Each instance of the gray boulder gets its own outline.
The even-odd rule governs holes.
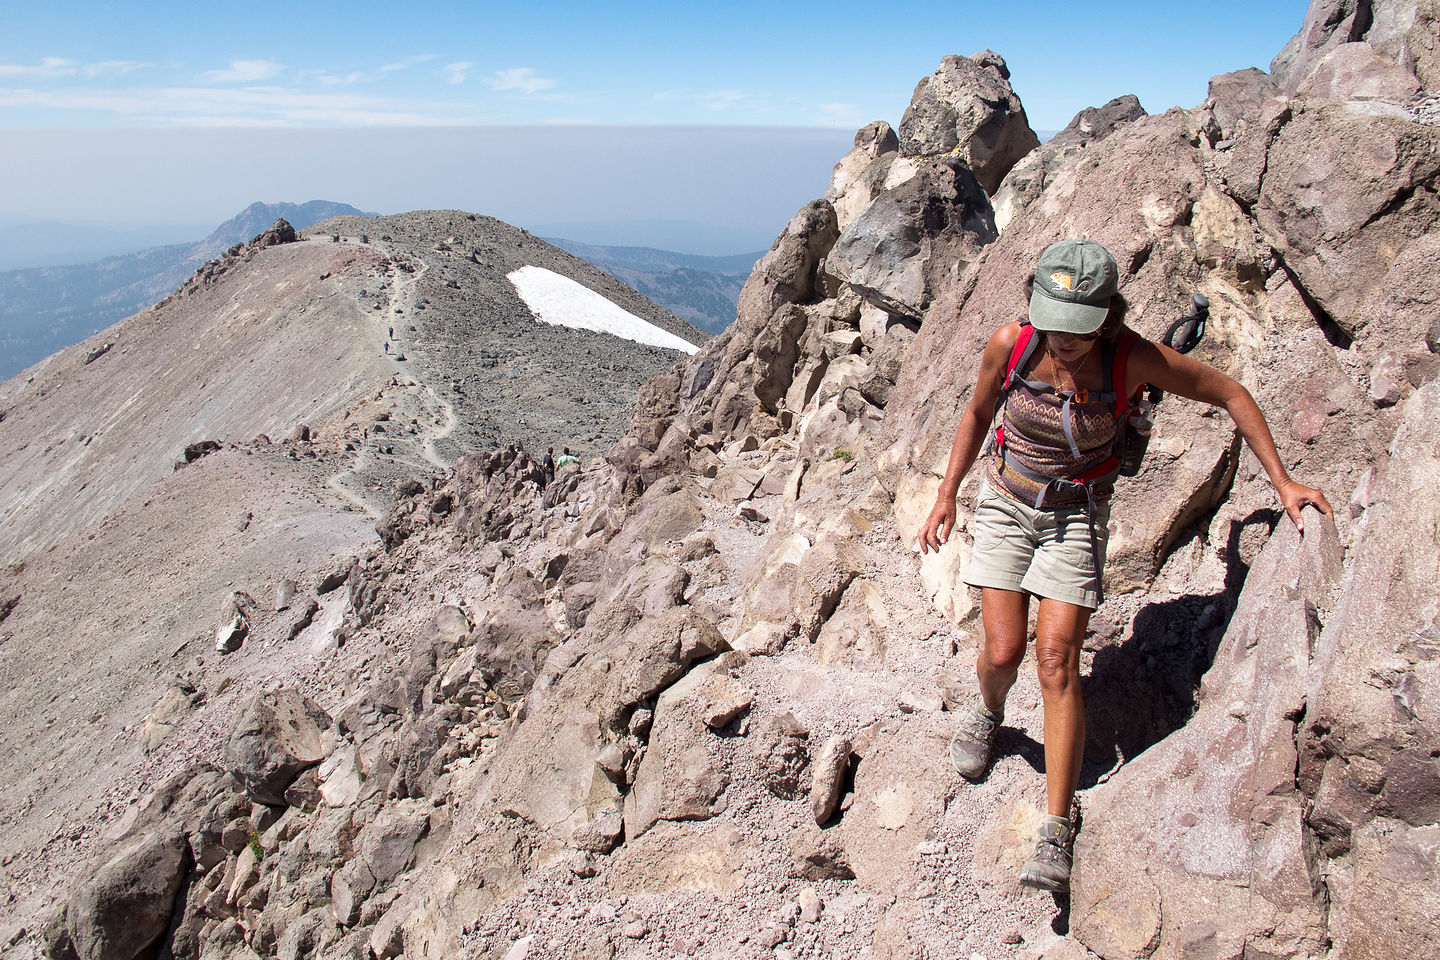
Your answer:
[[[860,211],[879,193],[892,184],[886,182],[894,160],[898,160],[898,137],[887,122],[876,121],[860,129],[855,135],[854,146],[832,169],[830,185],[824,197],[835,209],[839,229],[843,231]]]
[[[1008,66],[1000,55],[986,49],[973,57],[945,56],[933,75],[919,81],[898,130],[902,155],[931,157],[954,153],[969,166],[987,194],[993,193],[1014,164],[1040,144],[1038,138],[1029,126],[1022,104],[1010,86]]]
[[[168,929],[178,893],[188,867],[188,846],[180,829],[168,826],[145,834],[123,847],[81,885],[67,909],[67,930],[79,960],[132,960],[156,942]]]
[[[254,801],[269,805],[283,805],[285,791],[301,772],[320,763],[334,745],[330,717],[320,706],[295,690],[284,689],[257,695],[245,708],[230,735],[224,750],[225,767]]]
[[[717,738],[706,723],[702,690],[706,681],[714,679],[713,667],[708,665],[695,670],[664,691],[658,699],[648,747],[637,773],[633,789],[625,804],[624,834],[631,839],[643,835],[659,820],[704,820],[725,810],[724,793],[730,783],[730,772],[716,748]]]
[[[412,865],[416,845],[429,829],[429,818],[425,806],[412,800],[383,806],[372,822],[360,833],[355,842],[357,854],[376,883],[380,885],[388,884]],[[353,876],[364,876],[356,872]]]
[[[878,195],[847,227],[826,262],[826,272],[846,282],[867,301],[890,312],[918,320],[941,289],[978,256],[982,247],[997,236],[990,204],[975,177],[963,163],[949,159],[918,163],[914,176]]]

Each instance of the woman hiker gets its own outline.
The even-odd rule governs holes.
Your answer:
[[[981,699],[963,721],[949,748],[958,773],[973,781],[984,775],[1009,691],[1025,654],[1030,599],[1037,596],[1036,659],[1044,706],[1043,731],[1048,809],[1034,857],[1022,868],[1021,883],[1044,890],[1064,890],[1069,884],[1073,827],[1069,816],[1082,762],[1085,726],[1078,665],[1090,613],[1099,605],[1116,460],[1117,397],[1123,405],[1146,385],[1226,409],[1259,459],[1294,524],[1303,528],[1301,508],[1310,503],[1329,516],[1332,509],[1323,494],[1288,477],[1264,417],[1248,390],[1229,377],[1170,348],[1135,337],[1124,325],[1125,301],[1117,294],[1118,272],[1114,257],[1098,242],[1067,240],[1048,247],[1039,257],[1027,320],[1009,323],[994,334],[985,349],[975,389],[960,421],[934,507],[918,535],[921,551],[938,550],[953,532],[959,483],[979,455],[999,400],[1004,412],[973,517],[974,549],[964,582],[980,588],[984,641],[976,661]],[[1033,336],[1037,344],[1007,384],[1008,369]]]

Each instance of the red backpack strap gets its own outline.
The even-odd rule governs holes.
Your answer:
[[[996,422],[1004,406],[1016,372],[1028,361],[1035,351],[1040,341],[1027,317],[1019,318],[1020,330],[1015,343],[1011,351],[1001,389],[997,396],[992,414],[992,423]],[[997,448],[1003,450],[1004,444],[1003,423],[996,423],[994,437]]]
[[[1131,397],[1126,391],[1128,359],[1132,349],[1141,338],[1136,332],[1127,329],[1121,334],[1115,353],[1110,378],[1115,396],[1115,418],[1117,422],[1124,418],[1128,413]]]
[[[1016,370],[1022,367],[1033,353],[1038,345],[1038,339],[1035,335],[1035,329],[1026,318],[1020,318],[1020,330],[1008,361],[1005,379],[1002,386],[1002,395],[1008,391]]]

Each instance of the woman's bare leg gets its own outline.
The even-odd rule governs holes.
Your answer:
[[[1048,811],[1051,815],[1068,818],[1079,777],[1085,740],[1085,718],[1079,671],[1080,655],[1091,609],[1049,599],[1042,599],[1038,607],[1036,630],[1037,669],[1044,703],[1044,749],[1046,766]]]
[[[1006,697],[1015,680],[1027,646],[1029,593],[987,587],[982,589],[981,609],[984,635],[982,647],[977,657],[977,673],[983,701],[986,707],[998,714],[1003,714]]]

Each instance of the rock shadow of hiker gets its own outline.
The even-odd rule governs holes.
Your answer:
[[[1123,643],[1097,651],[1088,675],[1081,677],[1087,713],[1087,739],[1079,786],[1085,789],[1184,725],[1193,715],[1202,678],[1209,668],[1230,621],[1251,565],[1243,559],[1242,539],[1250,532],[1254,542],[1263,543],[1283,516],[1280,510],[1262,509],[1231,523],[1223,556],[1226,568],[1223,587],[1218,593],[1181,595],[1142,607],[1134,617],[1132,635]]]
[[[1003,723],[996,732],[991,768],[1002,759],[1012,756],[1017,756],[1030,766],[1035,772],[1044,774],[1044,754],[1043,745],[1021,729]]]

